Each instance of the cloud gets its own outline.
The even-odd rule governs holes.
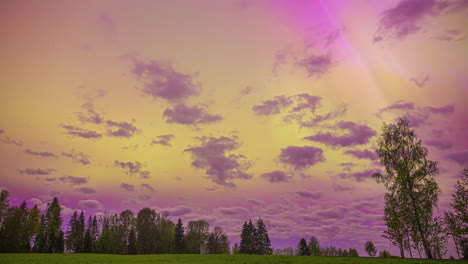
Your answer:
[[[302,67],[307,71],[308,77],[316,77],[317,79],[321,77],[322,75],[326,74],[333,65],[332,57],[331,53],[327,53],[329,54],[315,55],[312,54],[297,62],[299,63],[297,64]]]
[[[42,204],[42,200],[38,198],[32,198],[31,197],[30,202],[35,205],[39,205]]]
[[[166,135],[162,135],[155,137],[157,138],[152,140],[151,145],[155,144],[159,144],[165,146],[171,146],[170,142],[174,137],[174,135],[173,134],[170,134]]]
[[[380,159],[374,151],[366,150],[359,150],[355,149],[357,150],[348,150],[342,153],[344,154],[353,156],[359,159],[368,159],[374,161]]]
[[[432,146],[438,149],[443,150],[449,149],[452,147],[452,143],[448,141],[442,140],[434,139],[432,140],[424,140],[424,144],[426,144],[430,146]]]
[[[97,113],[92,109],[90,107],[88,110],[87,108],[87,113],[79,112],[75,113],[75,114],[79,120],[83,123],[101,124],[103,122],[103,118]]]
[[[135,133],[140,132],[141,130],[137,128],[132,124],[127,122],[116,122],[109,120],[107,121],[106,122],[107,126],[111,127],[112,128],[117,128],[117,130],[113,130],[109,129],[108,134],[109,136],[120,137],[128,138],[133,137]]]
[[[79,187],[81,188],[76,188],[75,191],[80,192],[86,194],[91,194],[96,193],[96,190],[92,188],[88,187]]]
[[[333,184],[332,186],[334,191],[339,192],[350,191],[355,189],[355,187],[353,186],[345,186],[338,184]]]
[[[214,123],[223,120],[222,116],[218,115],[214,115],[206,112],[206,109],[201,107],[195,106],[188,106],[184,104],[178,104],[172,109],[168,108],[163,112],[163,116],[167,118],[165,123],[175,123],[185,125],[194,125]]]
[[[134,192],[134,185],[129,184],[125,183],[121,183],[120,185],[120,189],[121,188],[128,192]]]
[[[251,179],[252,175],[246,172],[251,166],[244,155],[238,154],[233,154],[232,152],[238,149],[240,145],[236,136],[228,137],[223,136],[218,138],[203,136],[205,137],[196,138],[201,142],[201,146],[191,147],[185,150],[186,152],[190,152],[192,156],[192,166],[201,169],[206,169],[206,174],[210,180],[217,184],[229,187],[235,187],[235,184],[230,180],[239,179]]]
[[[389,106],[385,107],[379,110],[377,114],[375,114],[379,117],[384,113],[389,111],[398,110],[405,111],[414,110],[415,108],[415,104],[412,102],[408,102],[401,100],[399,100],[394,102]]]
[[[139,162],[138,161],[132,162],[121,162],[117,160],[114,161],[114,166],[117,166],[124,170],[124,172],[128,175],[132,175],[139,174],[141,178],[150,178],[150,172],[148,171],[142,170],[143,165]]]
[[[13,144],[19,147],[21,147],[23,146],[23,142],[21,141],[17,141],[12,139],[8,136],[6,134],[5,130],[2,129],[0,135],[0,142],[4,143],[5,144]]]
[[[275,99],[263,101],[262,104],[253,106],[252,109],[257,115],[269,115],[278,114],[282,111],[281,110],[293,104],[293,102],[290,97],[284,95],[278,96],[277,96],[273,98]]]
[[[97,17],[96,20],[97,23],[101,28],[103,30],[107,33],[111,34],[115,32],[115,21],[105,12],[100,12]]]
[[[144,183],[142,185],[141,183],[141,188],[145,190],[147,190],[151,192],[154,192],[155,190],[151,185]]]
[[[67,175],[65,176],[61,176],[63,177],[58,178],[59,180],[65,183],[68,183],[72,185],[80,185],[88,183],[88,182],[87,178],[83,177],[79,177]]]
[[[61,125],[61,127],[67,130],[67,134],[69,135],[76,136],[89,139],[97,139],[102,137],[103,136],[99,133],[95,131],[91,131],[83,129],[78,127],[67,125]]]
[[[304,198],[309,198],[314,199],[316,200],[321,198],[322,194],[319,192],[300,191],[297,191],[296,193],[299,197]]]
[[[251,92],[255,89],[251,86],[247,86],[241,91],[240,95],[240,99],[241,98],[250,94],[251,94]]]
[[[426,83],[430,81],[430,76],[426,74],[427,75],[422,75],[415,77],[410,78],[410,81],[414,83],[416,86],[420,87],[424,87]]]
[[[442,115],[447,116],[454,113],[455,112],[455,108],[454,105],[445,105],[447,106],[437,107],[430,107],[432,106],[425,107],[422,109],[432,114],[438,114]]]
[[[250,211],[246,208],[240,207],[227,207],[229,208],[223,207],[221,207],[216,209],[216,212],[218,212],[224,215],[231,215],[246,214]]]
[[[385,10],[381,15],[378,28],[374,36],[374,42],[376,42],[392,38],[401,40],[412,34],[416,33],[422,30],[425,20],[437,17],[446,11],[446,13],[457,12],[467,8],[468,6],[465,1],[420,0],[401,0],[395,7]]]
[[[376,173],[382,173],[382,171],[378,169],[369,169],[359,172],[344,174],[346,173],[340,173],[339,176],[344,179],[354,178],[357,182],[361,182],[371,178]]]
[[[314,141],[322,143],[326,145],[334,146],[347,147],[356,145],[367,144],[370,138],[376,135],[376,132],[366,125],[359,125],[353,122],[349,121],[341,121],[334,126],[338,129],[347,130],[351,133],[340,135],[334,135],[328,132],[326,133],[319,133],[312,136],[304,137],[305,140]]]
[[[24,152],[31,155],[45,157],[52,157],[57,158],[58,156],[52,153],[48,152],[36,152],[29,149],[26,149]]]
[[[273,75],[276,76],[278,75],[278,72],[280,68],[281,67],[287,63],[290,51],[287,49],[282,49],[278,51],[277,52],[275,55],[274,62],[272,70]]]
[[[282,163],[291,166],[296,170],[300,169],[304,169],[314,165],[320,162],[324,162],[325,158],[323,155],[323,150],[319,148],[308,146],[298,147],[300,146],[288,146],[288,147],[281,149],[281,153],[278,157],[277,160]]]
[[[62,152],[61,155],[65,157],[71,158],[73,162],[83,164],[81,165],[86,165],[92,163],[88,160],[90,156],[84,153],[80,152],[75,152],[73,149],[71,153]]]
[[[337,206],[337,207],[327,209],[323,209],[316,212],[316,215],[322,217],[326,219],[343,218],[348,211],[349,210],[345,207],[341,206]]]
[[[186,74],[178,72],[169,64],[158,61],[153,61],[145,62],[134,59],[133,72],[142,82],[143,86],[141,90],[144,94],[152,96],[154,98],[161,98],[172,102],[181,101],[191,96],[195,96],[199,94],[201,88],[201,84],[194,81],[194,75]]]
[[[284,171],[277,170],[275,171],[261,174],[260,177],[266,180],[271,183],[289,182],[290,181],[292,177],[286,174]]]
[[[460,150],[462,151],[458,151],[447,154],[446,157],[447,158],[457,163],[462,166],[467,166],[468,164],[468,150]]]
[[[21,174],[36,175],[48,175],[53,172],[55,172],[55,170],[53,169],[45,169],[47,170],[39,169],[33,169],[27,168],[23,170],[19,170],[20,175]]]
[[[163,210],[169,213],[169,216],[175,216],[173,217],[185,215],[192,212],[192,208],[185,206],[175,206],[177,207]]]
[[[104,208],[102,204],[99,201],[95,200],[80,200],[78,203],[79,206],[84,208],[98,210],[103,210]]]

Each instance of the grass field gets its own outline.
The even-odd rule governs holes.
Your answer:
[[[333,257],[312,257],[290,256],[261,256],[239,255],[139,255],[135,256],[123,255],[87,254],[0,254],[0,263],[16,263],[21,264],[26,263],[30,264],[34,263],[47,264],[102,263],[122,264],[133,263],[141,264],[152,263],[167,263],[212,264],[219,263],[242,264],[253,263],[264,264],[304,264],[308,263],[341,264],[372,264],[401,263],[407,264],[454,263],[468,263],[468,261],[432,260],[408,259],[391,259],[369,258]]]

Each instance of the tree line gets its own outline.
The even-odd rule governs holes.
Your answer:
[[[455,190],[452,196],[452,212],[445,212],[444,216],[433,216],[433,209],[437,207],[438,197],[441,191],[434,177],[439,173],[437,161],[433,161],[428,158],[428,151],[423,145],[421,140],[417,138],[407,119],[402,117],[394,124],[384,124],[378,142],[377,153],[384,168],[384,173],[377,173],[372,176],[379,183],[383,183],[387,190],[384,196],[385,203],[384,212],[384,221],[387,227],[383,235],[395,246],[399,248],[401,257],[405,258],[405,251],[413,258],[413,250],[418,254],[419,258],[426,257],[430,259],[436,258],[440,259],[444,257],[447,251],[447,241],[450,235],[454,241],[458,258],[468,259],[468,169],[465,168],[455,186]]]

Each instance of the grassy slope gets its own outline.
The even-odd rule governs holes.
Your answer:
[[[296,263],[300,264],[311,263],[322,263],[326,264],[330,263],[357,264],[368,264],[405,263],[409,264],[452,263],[468,263],[468,262],[441,260],[435,260],[431,261],[427,260],[392,259],[337,257],[311,257],[289,256],[260,256],[238,255],[139,255],[135,256],[121,255],[87,254],[0,254],[0,263],[16,263],[21,264],[26,263],[30,264],[35,263],[53,264],[96,263],[107,263],[120,264],[135,263],[139,264],[150,263],[172,263],[207,264],[222,263],[241,264],[245,263],[272,264],[281,264]]]

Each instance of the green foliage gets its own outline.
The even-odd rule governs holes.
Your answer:
[[[174,235],[175,251],[176,253],[180,253],[179,254],[184,252],[185,244],[184,226],[183,225],[182,220],[179,218],[177,223],[175,227]]]
[[[206,253],[209,254],[229,254],[230,252],[230,244],[226,233],[224,232],[220,226],[216,226],[213,231],[208,235],[206,245]]]
[[[373,243],[374,242],[368,241],[364,244],[364,247],[367,254],[371,257],[374,257],[376,255],[377,251]]]
[[[404,233],[405,227],[415,230],[415,235],[421,242],[428,258],[432,259],[433,255],[426,237],[425,230],[432,218],[433,208],[437,203],[440,190],[437,183],[435,181],[435,177],[438,173],[437,162],[428,159],[428,150],[422,145],[422,141],[416,137],[414,130],[410,128],[409,123],[405,118],[400,118],[396,124],[384,124],[378,142],[378,148],[377,152],[381,163],[385,169],[385,174],[376,173],[373,177],[380,183],[384,184],[388,191],[392,202],[396,203],[399,206],[387,205],[388,209],[386,212],[388,220],[385,222],[392,222],[392,219],[400,218],[403,213],[405,217],[405,223],[398,225],[390,225],[388,229],[388,237],[391,241],[400,245],[400,249],[406,247],[401,238]],[[395,210],[398,206],[399,210]]]
[[[203,220],[193,221],[188,222],[187,228],[186,243],[186,252],[189,254],[200,254],[205,248],[205,244],[209,229],[209,224]]]
[[[253,224],[251,220],[249,220],[249,223],[245,222],[242,228],[241,239],[239,253],[243,254],[247,254],[266,255],[272,254],[271,244],[266,226],[265,226],[263,221],[260,217],[256,223],[256,225]]]
[[[320,244],[318,240],[315,236],[311,236],[311,237],[308,244],[310,253],[310,255],[315,256],[319,256],[321,255]]]
[[[379,258],[391,258],[392,256],[388,251],[384,250],[380,252],[379,253]]]
[[[356,249],[352,248],[350,248],[349,251],[349,257],[359,257],[359,255]]]
[[[297,250],[297,255],[302,256],[308,256],[310,255],[309,248],[305,239],[303,237],[299,242]]]

